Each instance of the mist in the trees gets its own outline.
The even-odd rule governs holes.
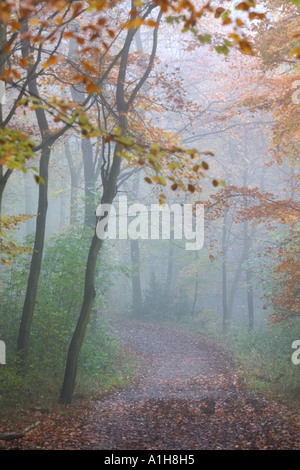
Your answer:
[[[72,2],[67,0],[11,2],[1,4],[0,17],[0,345],[0,448],[150,450],[201,449],[299,449],[299,343],[300,339],[299,304],[299,1],[268,2],[236,1],[205,3],[171,1]],[[14,418],[20,408],[20,421]]]

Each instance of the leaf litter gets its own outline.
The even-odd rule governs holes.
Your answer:
[[[243,384],[239,383],[228,354],[212,341],[196,335],[135,322],[122,320],[113,323],[112,327],[131,354],[135,354],[143,364],[142,371],[130,387],[108,393],[97,399],[77,399],[71,406],[50,410],[17,410],[12,413],[10,422],[14,432],[22,429],[34,422],[40,423],[20,439],[4,442],[5,448],[14,449],[127,450],[294,450],[300,449],[300,418],[297,412],[286,405],[248,392]],[[7,426],[9,422],[2,418],[1,427]]]

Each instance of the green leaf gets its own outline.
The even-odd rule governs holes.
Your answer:
[[[229,53],[229,49],[227,45],[223,44],[223,45],[216,46],[215,48],[216,52],[221,54],[228,55]]]
[[[207,34],[203,34],[205,35],[200,35],[198,36],[198,40],[202,43],[211,43],[211,35]]]
[[[294,4],[298,7],[300,7],[300,0],[285,0],[289,3],[293,3]]]

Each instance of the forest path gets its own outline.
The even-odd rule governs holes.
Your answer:
[[[10,441],[10,448],[58,450],[68,449],[83,450],[155,450],[276,449],[300,449],[300,416],[284,405],[249,394],[238,382],[228,355],[222,348],[196,334],[119,319],[111,322],[112,331],[123,341],[125,350],[130,352],[142,364],[137,377],[129,388],[107,393],[98,399],[78,399],[69,407],[43,412],[43,410],[16,411],[21,431],[29,424],[39,423],[22,438]]]
[[[282,405],[248,394],[238,385],[229,356],[212,342],[195,334],[124,320],[119,320],[111,326],[126,348],[143,360],[143,372],[138,380],[132,387],[115,392],[96,402],[89,424],[85,429],[92,438],[86,448],[113,450],[136,450],[233,449],[300,449],[299,428],[289,415],[289,411]]]

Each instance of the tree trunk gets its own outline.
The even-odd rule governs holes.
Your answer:
[[[247,295],[248,317],[248,330],[249,332],[253,331],[254,325],[254,304],[253,299],[252,276],[252,272],[251,268],[246,267],[245,271],[246,275],[247,291]],[[244,221],[244,234],[245,252],[246,254],[245,259],[248,261],[251,248],[251,239],[249,235],[248,221]]]
[[[18,365],[22,368],[24,368],[28,354],[29,342],[30,333],[37,292],[39,276],[41,267],[44,243],[47,210],[48,204],[48,174],[49,162],[51,151],[51,147],[45,146],[42,150],[40,161],[39,175],[44,179],[44,183],[39,183],[39,191],[38,214],[36,220],[36,229],[34,245],[29,274],[25,299],[22,314],[17,343],[17,359]]]
[[[65,153],[68,163],[70,172],[71,184],[70,208],[70,225],[73,226],[75,225],[77,218],[78,211],[77,210],[77,202],[78,184],[82,166],[82,162],[76,168],[68,140],[66,140],[65,145]]]
[[[165,289],[167,296],[170,292],[171,285],[173,276],[174,260],[174,246],[173,242],[174,238],[174,228],[175,227],[171,226],[171,230],[170,237],[168,255],[168,260],[167,273]]]
[[[2,209],[3,195],[4,191],[8,180],[13,170],[11,170],[7,169],[4,173],[3,171],[3,167],[4,166],[0,165],[0,220],[1,218]]]
[[[0,222],[1,222],[2,206],[3,195],[4,191],[5,185],[4,183],[0,181]]]
[[[95,182],[94,175],[95,171],[93,160],[94,150],[93,152],[93,147],[89,138],[83,138],[81,142],[83,161],[84,172],[85,188],[84,220],[87,227],[95,228],[96,217],[95,210],[96,212],[95,199]]]
[[[76,380],[78,359],[88,323],[95,295],[95,274],[97,257],[103,242],[97,236],[95,231],[90,248],[86,268],[84,294],[83,301],[78,321],[69,347],[63,383],[59,401],[66,404],[72,401]],[[116,90],[116,101],[119,125],[123,136],[127,129],[127,115],[129,108],[133,103],[137,94],[149,75],[156,55],[158,26],[154,29],[153,38],[153,46],[148,68],[132,92],[127,102],[125,99],[125,83],[129,52],[136,30],[135,28],[128,29],[121,55]],[[103,194],[101,204],[112,204],[114,198],[116,194],[117,181],[120,171],[122,159],[119,156],[123,147],[117,142],[115,149],[112,164],[108,176],[103,182]],[[148,14],[156,7],[155,5],[148,8]],[[161,11],[157,19],[159,23],[161,17]]]
[[[139,240],[130,240],[131,263],[132,269],[132,310],[133,314],[137,317],[141,316],[142,310],[142,294],[140,274],[140,261],[139,244]]]
[[[199,285],[199,280],[198,267],[198,263],[197,261],[196,270],[195,281],[194,296],[192,308],[191,313],[192,318],[194,315],[197,302]],[[196,259],[198,262],[198,251],[195,252]]]
[[[95,296],[95,273],[98,254],[102,245],[103,241],[97,237],[95,231],[91,244],[88,256],[85,276],[84,297],[78,321],[69,347],[63,383],[60,396],[61,403],[67,404],[71,403],[74,391],[76,381],[78,361],[79,355],[84,338]],[[121,147],[117,144],[111,170],[109,176],[109,184],[105,187],[107,188],[102,198],[101,204],[111,204],[115,196],[117,179],[120,171],[121,159],[117,155]],[[125,120],[123,116],[122,121]]]
[[[229,314],[227,300],[227,243],[227,229],[226,225],[227,221],[226,214],[224,216],[222,232],[222,251],[223,255],[222,266],[222,298],[223,320],[223,334],[227,333],[231,322],[231,318],[229,318]]]
[[[28,214],[32,215],[33,210],[32,209],[32,187],[28,182],[26,174],[23,174],[24,186],[25,211],[27,215]],[[26,234],[27,236],[34,232],[34,218],[31,218],[26,220]]]
[[[66,200],[65,195],[63,192],[60,199],[60,215],[59,226],[59,230],[62,231],[66,225]]]
[[[87,227],[94,228],[95,226],[96,217],[95,210],[96,210],[95,203],[95,175],[94,154],[94,150],[90,138],[81,138],[81,145],[84,173],[85,190],[84,211],[84,222]],[[76,84],[76,86],[71,86],[70,91],[71,91],[72,99],[80,106],[85,97],[85,88],[84,84]],[[71,38],[69,45],[68,58],[76,61],[76,57],[79,53],[79,48],[76,39]],[[72,26],[75,31],[76,29],[76,24]]]
[[[76,380],[78,360],[80,352],[89,320],[92,307],[95,296],[95,273],[98,254],[102,244],[102,240],[99,239],[95,233],[93,237],[88,256],[86,268],[84,293],[84,297],[81,310],[77,324],[69,347],[63,384],[61,391],[60,398],[61,402],[65,404],[71,403]]]

